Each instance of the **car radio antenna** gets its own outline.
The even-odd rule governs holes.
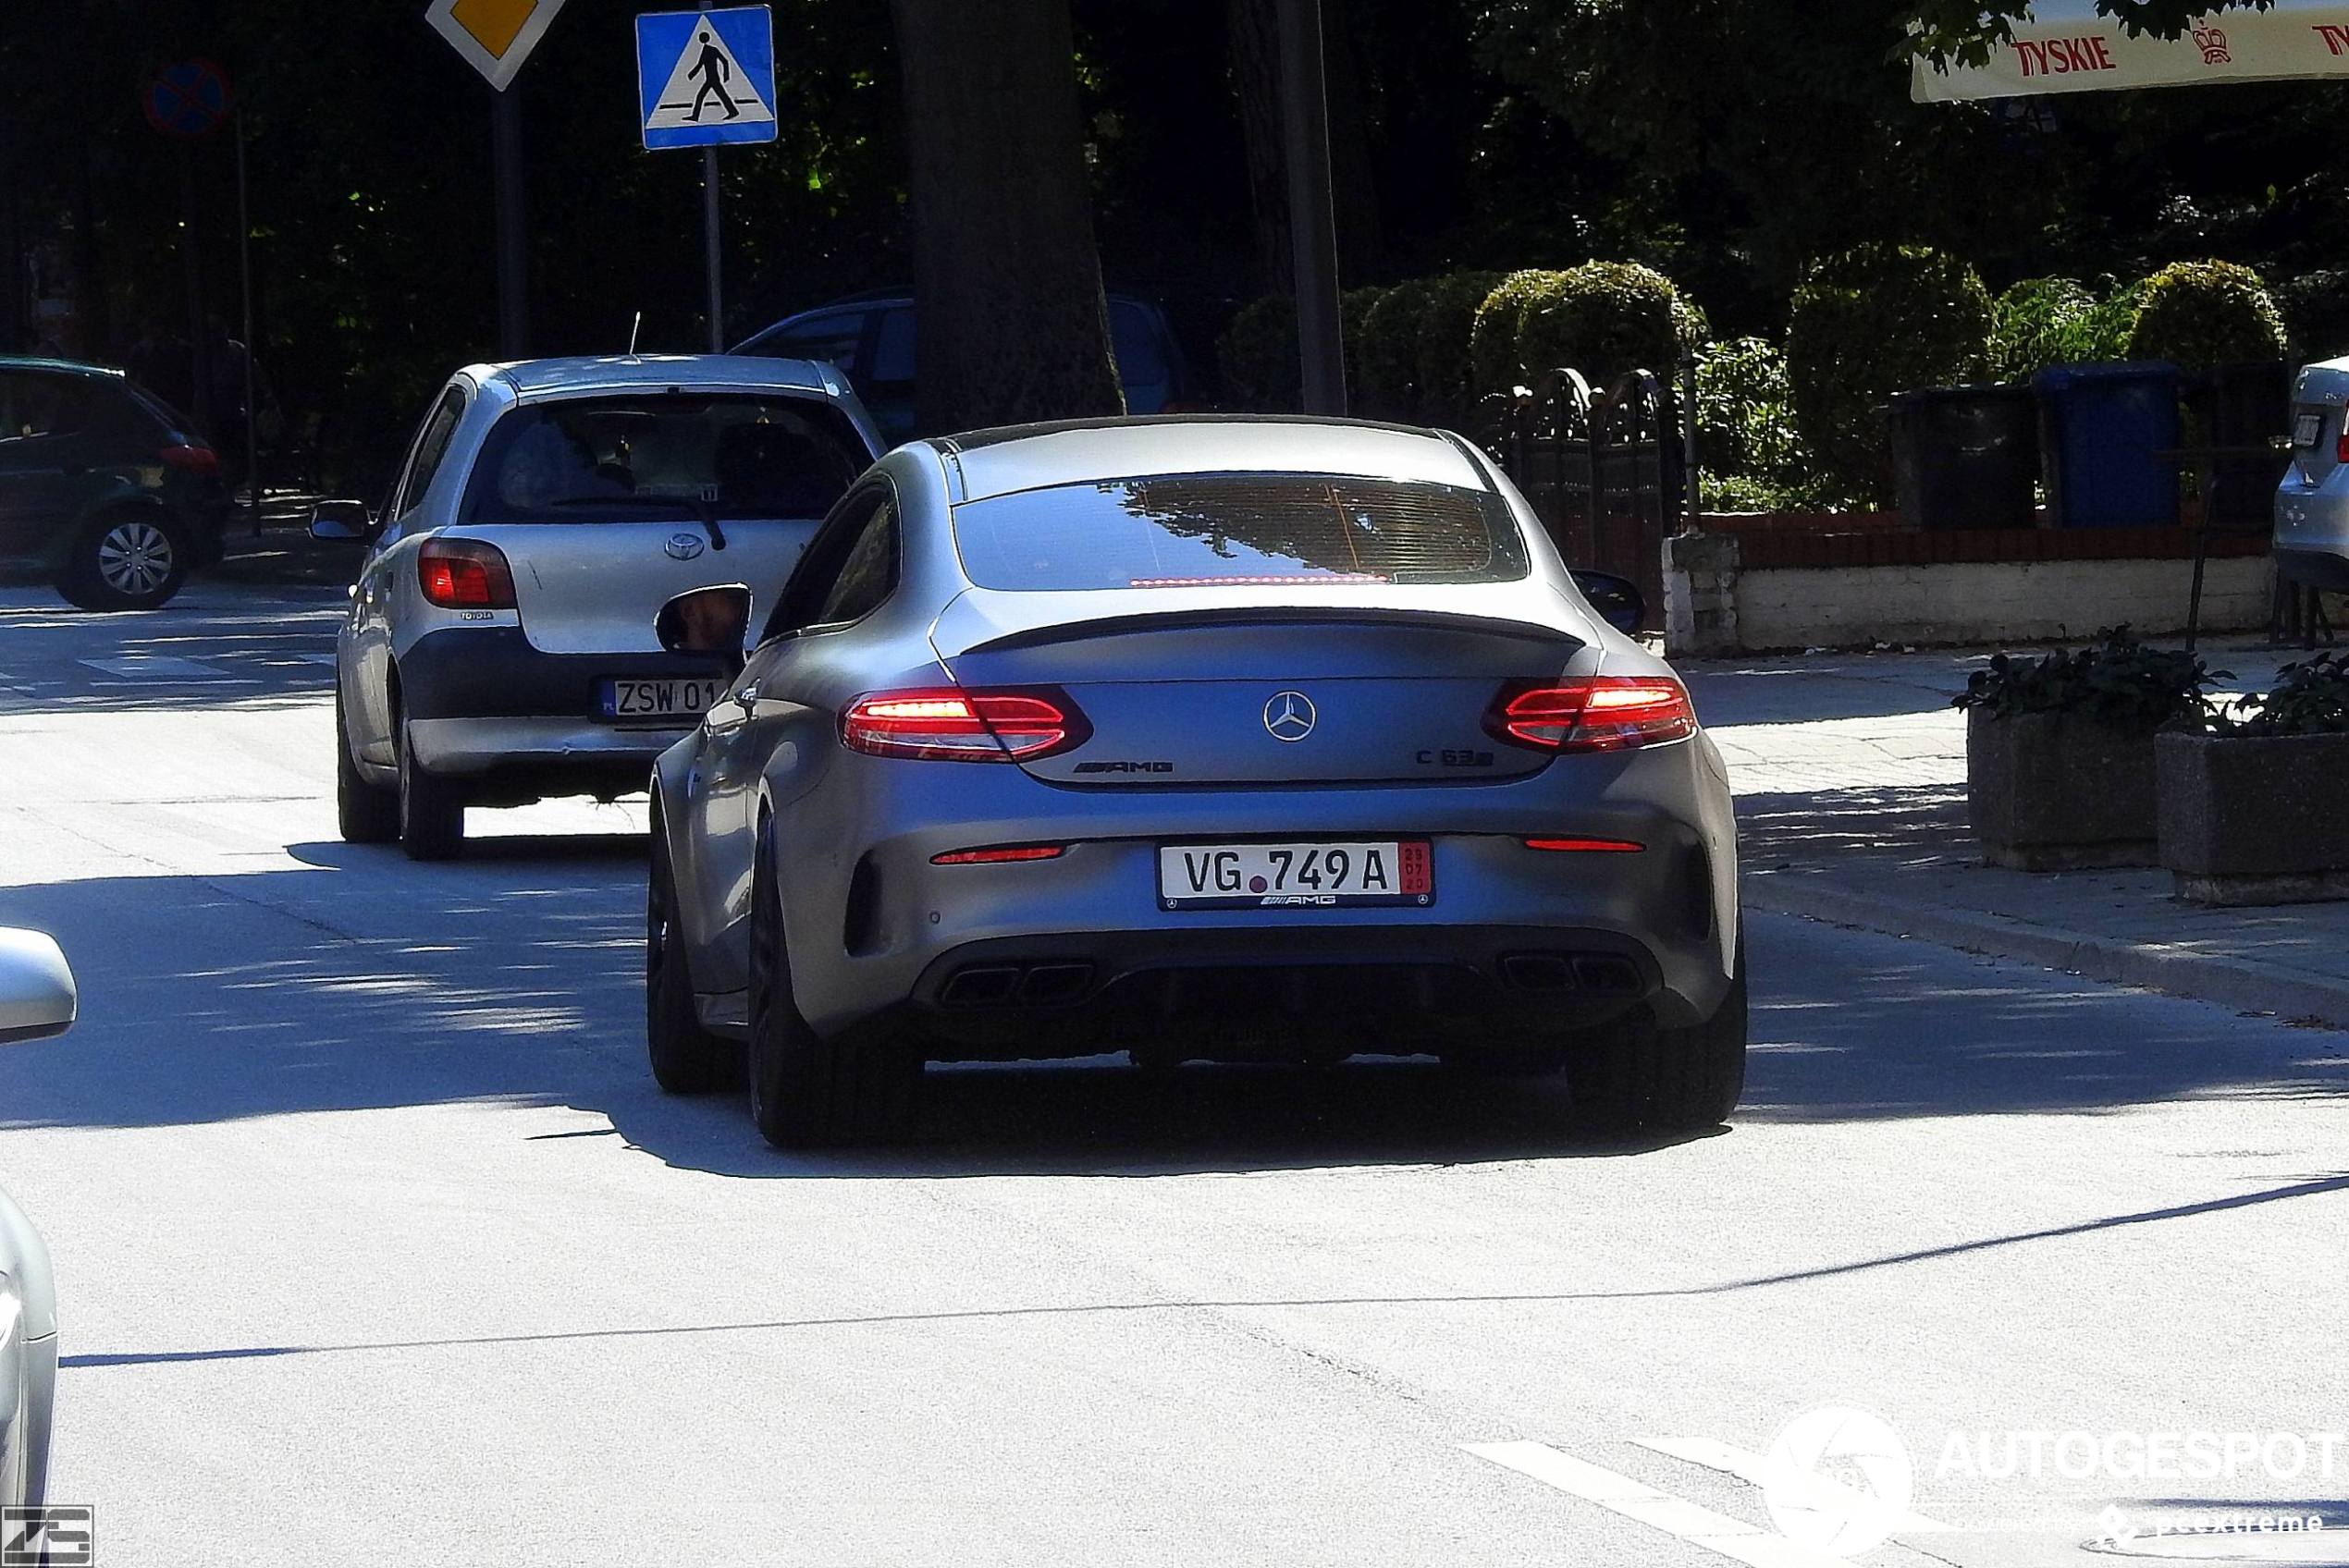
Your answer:
[[[637,343],[642,323],[642,312],[640,308],[634,313],[634,319],[632,327],[627,353],[627,357],[633,359],[638,357]]]

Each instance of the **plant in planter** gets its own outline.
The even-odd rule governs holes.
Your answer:
[[[2262,904],[2349,898],[2349,820],[2339,808],[2342,780],[2349,776],[2349,655],[2332,654],[2282,668],[2272,689],[2228,709],[2211,707],[2197,724],[2160,735],[2156,750],[2160,864],[2174,873],[2181,898],[2210,904]]]
[[[2022,662],[2001,653],[1973,676],[1953,704],[1968,711],[1967,768],[1970,823],[1989,864],[2034,871],[2157,864],[2157,814],[2154,783],[2154,737],[2165,724],[2199,719],[2212,674],[2194,653],[2153,649],[2138,642],[2125,626],[2104,632],[2097,646]]]

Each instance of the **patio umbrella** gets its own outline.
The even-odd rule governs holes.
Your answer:
[[[2270,10],[2232,9],[2204,16],[2176,40],[2130,35],[2116,18],[2098,15],[2094,0],[2036,0],[2031,16],[2013,24],[2011,40],[1992,45],[1990,61],[1981,67],[1915,63],[1912,94],[1916,102],[1951,102],[2060,93],[2265,80],[2349,78],[2349,4],[2319,0],[2279,0]]]

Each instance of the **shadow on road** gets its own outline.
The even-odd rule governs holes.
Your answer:
[[[786,1158],[760,1145],[737,1095],[681,1101],[659,1095],[644,1069],[641,1040],[641,836],[484,839],[455,864],[415,866],[393,849],[304,844],[294,851],[309,868],[239,875],[89,880],[0,889],[0,924],[48,929],[63,942],[83,982],[83,1023],[67,1038],[0,1051],[0,1126],[152,1126],[299,1112],[475,1101],[571,1107],[609,1118],[617,1136],[673,1166],[741,1177],[824,1178],[1027,1173],[1147,1174],[1614,1155],[1641,1151],[1575,1143],[1564,1130],[1568,1089],[1556,1081],[1490,1081],[1455,1074],[1422,1060],[1371,1060],[1323,1070],[1191,1068],[1158,1075],[1111,1063],[933,1068],[917,1139],[898,1151]],[[2222,1012],[1975,964],[1944,952],[1761,917],[1752,925],[1755,1045],[1741,1125],[2040,1112],[2089,1114],[2193,1096],[2340,1096],[2349,1084],[2339,1035],[2241,1024]]]

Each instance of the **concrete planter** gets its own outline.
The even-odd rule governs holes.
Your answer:
[[[1988,864],[2030,871],[2156,864],[2156,816],[2153,738],[2124,734],[2076,715],[2049,712],[1993,718],[1978,708],[1969,711],[1967,761],[1970,822]]]
[[[2169,732],[2157,741],[2155,771],[2158,799],[2159,864],[2174,873],[2180,897],[2197,902],[2227,905],[2265,904],[2349,899],[2349,814],[2343,811],[2343,781],[2349,781],[2349,734],[2247,738]]]

